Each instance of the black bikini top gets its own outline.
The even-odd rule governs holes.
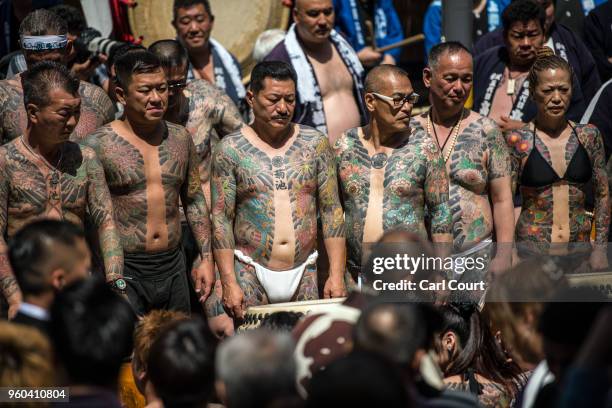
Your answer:
[[[568,123],[572,129],[572,134],[578,139],[578,147],[567,167],[563,177],[559,177],[552,167],[542,156],[536,147],[535,142],[537,137],[534,124],[533,137],[533,145],[531,151],[523,168],[521,179],[521,184],[527,187],[545,187],[562,180],[575,184],[583,184],[589,181],[592,176],[592,169],[590,160],[586,150],[580,141],[574,127]]]

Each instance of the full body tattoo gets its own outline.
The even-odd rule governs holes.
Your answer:
[[[4,236],[10,237],[27,224],[41,218],[51,218],[64,219],[83,227],[86,211],[97,228],[104,261],[107,281],[123,275],[123,254],[118,233],[113,216],[113,209],[101,164],[93,150],[67,141],[60,149],[61,159],[57,167],[53,167],[41,157],[32,151],[21,136],[0,148],[0,201],[3,205],[0,215],[0,229],[2,233],[0,240],[0,273],[4,295],[8,297],[17,290],[7,259],[7,247]]]
[[[425,212],[430,214],[430,234],[451,234],[451,219],[448,203],[448,194],[449,188],[444,161],[436,144],[422,128],[418,127],[414,130],[405,144],[393,150],[384,168],[382,182],[381,232],[400,225],[412,232],[421,235],[424,239],[428,239],[428,231],[425,224]],[[359,268],[362,263],[362,244],[364,244],[364,231],[371,191],[371,159],[360,137],[364,133],[358,128],[353,128],[342,135],[334,145],[345,212],[347,231],[348,262],[351,268]]]
[[[115,110],[110,99],[102,89],[89,83],[80,81],[79,94],[81,101],[80,119],[71,137],[72,141],[78,142],[97,128],[114,120]],[[0,105],[2,109],[0,113],[0,143],[4,144],[20,136],[26,128],[27,120],[20,77],[17,76],[8,80],[0,80]]]
[[[592,170],[592,183],[595,194],[595,204],[592,215],[588,213],[585,203],[587,184],[572,183],[562,179],[552,185],[540,187],[527,187],[519,183],[523,168],[534,146],[533,123],[523,128],[508,133],[506,137],[512,153],[513,185],[519,187],[523,201],[522,208],[516,227],[516,241],[530,242],[538,245],[539,249],[546,250],[554,243],[581,242],[589,242],[592,226],[595,225],[595,242],[602,244],[607,242],[610,217],[608,181],[602,138],[600,132],[593,125],[575,125],[577,138],[571,135],[566,144],[564,157],[567,168],[579,147],[578,138],[590,158]],[[538,136],[535,140],[535,147],[547,163],[552,163],[550,151]],[[566,221],[560,224],[555,218],[561,207],[566,207],[568,214]],[[567,189],[566,199],[559,201],[561,189]],[[553,233],[554,224],[561,226],[559,235]]]
[[[511,176],[511,163],[509,150],[498,126],[491,120],[468,110],[469,116],[464,112],[468,124],[458,135],[454,148],[446,164],[450,182],[449,200],[453,229],[453,245],[455,253],[463,251],[491,236],[494,227],[493,216],[489,194],[491,181],[498,178]],[[426,127],[427,118],[426,114],[419,117],[420,125]]]
[[[294,250],[292,268],[303,263],[317,247],[317,210],[321,218],[324,238],[345,238],[343,214],[338,195],[338,185],[333,152],[326,137],[312,128],[295,125],[297,134],[285,153],[271,157],[255,146],[244,134],[245,128],[222,139],[213,155],[212,174],[212,213],[214,232],[213,249],[237,249],[267,268],[275,245],[275,229],[279,227],[275,212],[275,195],[286,194],[290,203]],[[264,288],[259,282],[252,267],[235,259],[234,266],[237,280],[244,293],[247,306],[269,303]],[[318,299],[316,267],[309,267],[305,270],[293,300]]]
[[[166,122],[166,134],[159,146],[152,146],[141,140],[138,147],[116,132],[115,126],[118,121],[99,129],[88,137],[85,142],[96,150],[102,164],[113,202],[122,245],[125,252],[136,253],[160,251],[177,247],[180,243],[181,235],[179,208],[179,196],[183,205],[186,217],[204,259],[210,259],[210,220],[200,182],[197,154],[191,137],[183,127]],[[163,225],[152,225],[151,218],[164,219]],[[155,149],[155,155],[146,155],[141,152],[145,148]],[[155,192],[147,189],[148,182],[155,184]],[[157,202],[158,193],[163,195],[162,203]],[[158,237],[153,233],[153,229],[160,232]],[[159,248],[151,242],[159,242]]]

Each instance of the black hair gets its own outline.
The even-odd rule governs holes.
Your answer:
[[[58,35],[64,35],[68,33],[68,29],[66,21],[59,15],[51,11],[44,9],[37,9],[28,14],[21,23],[19,27],[19,36],[28,35],[36,36],[45,35],[49,35],[53,34]]]
[[[298,322],[305,314],[300,312],[283,311],[279,311],[267,315],[261,320],[260,327],[265,328],[271,330],[283,332],[291,332]]]
[[[111,290],[105,282],[98,278],[89,278],[70,285],[57,294],[51,309],[50,335],[56,355],[66,371],[71,385],[91,385],[105,387],[113,387],[116,383],[120,368],[125,358],[129,357],[132,351],[132,339],[136,318],[132,309],[126,300]]]
[[[432,47],[428,55],[428,66],[433,70],[437,69],[439,62],[440,58],[445,54],[454,55],[461,52],[465,52],[472,57],[471,51],[461,43],[457,41],[449,41],[447,42],[440,43]]]
[[[546,17],[544,9],[533,0],[517,0],[508,5],[502,14],[502,22],[504,35],[507,33],[512,25],[517,22],[526,23],[532,20],[535,20],[539,22],[541,30],[544,31]]]
[[[331,363],[326,369],[318,372],[314,375],[309,385],[306,407],[334,408],[340,406],[400,408],[410,406],[400,372],[396,365],[380,356],[372,353],[360,352],[354,352]]]
[[[180,321],[171,326],[156,339],[151,347],[147,364],[147,372],[158,396],[162,399],[164,406],[169,408],[199,406],[210,399],[213,393],[215,377],[214,359],[217,341],[205,322],[201,318],[192,320]]]
[[[176,20],[178,8],[190,8],[194,6],[199,4],[203,5],[206,12],[212,21],[214,20],[214,16],[212,13],[209,0],[174,0],[173,9],[173,20]]]
[[[146,49],[144,46],[135,44],[127,43],[122,43],[117,46],[112,48],[108,56],[106,63],[109,68],[113,66],[117,59],[128,53],[136,51],[145,51]]]
[[[262,90],[264,86],[264,80],[267,78],[271,78],[277,80],[292,80],[297,87],[297,74],[291,65],[281,61],[262,61],[253,68],[251,75],[250,89],[255,94]]]
[[[24,107],[31,103],[41,107],[48,106],[51,102],[48,94],[55,89],[62,89],[77,97],[80,84],[78,78],[74,77],[67,67],[56,62],[48,61],[41,61],[33,66],[25,72],[21,74],[21,80],[23,91]]]
[[[413,304],[387,303],[374,303],[366,308],[360,316],[354,328],[354,336],[355,350],[362,350],[377,353],[400,365],[410,364],[413,360],[416,351],[426,347],[426,325],[418,307]]]
[[[61,17],[65,21],[67,28],[68,33],[78,36],[87,26],[85,18],[82,12],[77,8],[73,6],[65,4],[60,4],[48,9],[51,11]]]
[[[540,317],[538,328],[544,338],[559,344],[579,347],[587,337],[591,327],[599,312],[606,304],[606,300],[600,292],[594,289],[587,287],[568,287],[556,293],[551,302],[546,305]]]
[[[38,295],[50,289],[47,284],[50,269],[58,266],[52,265],[58,244],[73,248],[79,239],[85,239],[84,231],[77,226],[67,221],[49,220],[41,220],[29,224],[17,232],[10,241],[8,251],[8,258],[16,279],[21,290],[24,295]]]
[[[493,335],[487,322],[480,313],[476,304],[472,302],[458,302],[444,305],[440,307],[443,320],[441,335],[450,331],[457,335],[459,342],[459,346],[444,371],[445,377],[456,375],[464,375],[470,369],[491,381],[502,384],[509,394],[516,396],[518,392],[517,382],[521,384],[522,370],[515,362],[509,361]]]
[[[125,53],[125,54],[115,60],[116,83],[126,91],[133,75],[138,74],[155,72],[163,68],[159,60],[152,52],[144,50]]]
[[[173,39],[167,39],[161,40],[155,42],[149,46],[148,51],[152,52],[160,61],[163,68],[168,69],[185,65],[187,65],[189,60],[187,50],[183,47],[181,43]]]

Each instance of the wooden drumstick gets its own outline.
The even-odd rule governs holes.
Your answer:
[[[412,36],[398,42],[391,44],[378,48],[374,50],[381,53],[395,48],[401,47],[424,40],[424,35],[422,34],[419,34]]]

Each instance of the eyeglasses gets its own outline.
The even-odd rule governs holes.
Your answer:
[[[416,93],[407,94],[403,96],[399,95],[395,97],[392,97],[373,92],[372,91],[372,95],[373,95],[387,102],[391,102],[395,108],[399,108],[403,106],[407,102],[413,105],[417,103],[420,99],[420,95]]]
[[[178,90],[185,88],[187,84],[186,83],[186,79],[181,79],[183,80],[169,81],[168,82],[168,89],[169,91]]]

